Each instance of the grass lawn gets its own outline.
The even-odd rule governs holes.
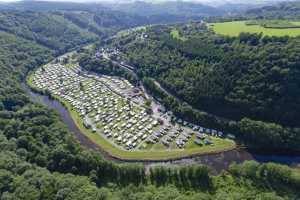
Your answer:
[[[87,136],[93,142],[98,145],[105,151],[112,156],[118,158],[128,160],[167,160],[179,158],[186,157],[193,155],[207,154],[212,153],[217,153],[233,149],[237,146],[234,141],[226,139],[214,139],[214,145],[208,145],[198,146],[194,144],[192,139],[185,149],[179,149],[165,150],[162,144],[151,145],[147,145],[145,149],[141,150],[131,151],[125,151],[118,148],[114,145],[109,142],[104,138],[97,133],[93,133],[91,129],[86,129],[83,125],[83,121],[79,114],[74,110],[70,104],[57,96],[53,96],[58,100],[67,108],[72,118],[76,124],[83,134]],[[32,84],[32,77],[29,76],[27,79],[27,84],[34,88]],[[152,150],[148,150],[151,148]]]
[[[259,25],[251,25],[249,26],[244,23],[248,21],[234,21],[234,22],[214,23],[208,25],[213,29],[215,33],[223,35],[234,36],[238,36],[241,32],[258,33],[263,33],[263,35],[274,36],[283,36],[287,35],[293,37],[300,35],[300,28],[284,28],[280,29],[276,28],[265,28]],[[292,22],[292,24],[296,25],[300,25],[300,22]]]

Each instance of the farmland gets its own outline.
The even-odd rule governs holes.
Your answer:
[[[258,33],[263,33],[263,35],[272,36],[285,36],[287,35],[291,37],[295,37],[299,35],[300,35],[300,28],[283,28],[285,27],[280,28],[276,27],[272,28],[264,28],[266,27],[259,25],[261,24],[253,24],[249,25],[249,21],[236,21],[232,22],[216,23],[210,24],[210,26],[214,32],[221,35],[234,36],[238,36],[241,32]],[[290,25],[299,26],[300,22],[289,22]],[[271,25],[274,24],[273,22]]]

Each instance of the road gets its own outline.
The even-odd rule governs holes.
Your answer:
[[[162,87],[160,83],[154,79],[152,77],[152,80],[157,87],[167,94],[167,95],[172,97],[182,104],[186,105],[186,106],[195,111],[200,112],[205,112],[202,110],[198,110],[200,109],[195,108],[187,102],[181,99],[174,95],[166,89]],[[137,74],[135,72],[135,67],[128,65],[128,67],[125,66],[117,61],[111,59],[107,54],[103,53],[103,58],[109,60],[115,64],[121,67],[126,70],[130,71],[132,73],[138,78]],[[220,119],[220,120],[229,122],[231,120],[217,116],[211,114],[209,115],[216,117],[214,118]],[[146,95],[147,93],[145,89],[143,89],[143,85],[142,88],[145,93]],[[150,96],[149,94],[148,96]]]
[[[126,70],[130,71],[132,73],[137,77],[138,77],[134,70],[132,70],[136,68],[135,67],[128,65],[127,66],[122,64],[117,61],[113,60],[105,53],[102,54],[102,55],[104,59],[109,60],[120,67],[121,67]],[[194,109],[196,108],[194,108],[186,102],[182,100],[175,96],[164,88],[163,88],[159,82],[154,79],[151,80],[155,83],[155,85],[158,87],[164,92],[168,95],[174,98],[181,103],[183,103]],[[143,91],[145,91],[147,90],[143,89]],[[145,88],[143,86],[141,87]]]
[[[134,70],[135,68],[133,66],[127,65],[122,64],[116,61],[111,59],[106,53],[102,53],[103,58],[110,61],[115,64],[126,70],[130,71],[131,72],[137,77],[137,76]]]

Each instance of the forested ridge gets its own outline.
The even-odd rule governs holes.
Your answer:
[[[129,63],[136,67],[136,72],[144,81],[150,90],[162,99],[165,105],[188,120],[213,128],[220,128],[224,130],[235,132],[239,137],[243,139],[245,144],[255,147],[269,149],[283,149],[295,151],[299,151],[300,136],[299,131],[300,96],[299,63],[299,38],[279,37],[272,37],[255,34],[242,33],[237,37],[227,37],[217,35],[210,31],[204,23],[190,23],[168,26],[156,26],[148,27],[144,34],[149,37],[140,40],[141,31],[137,32],[115,39],[110,45],[121,50],[123,58]],[[149,78],[154,78],[164,87],[174,94],[194,107],[206,112],[197,111],[179,103],[174,99],[162,93]],[[171,32],[178,30],[180,36],[174,37]],[[215,116],[226,118],[226,121]]]
[[[25,39],[33,41],[50,49],[55,50],[57,54],[61,54],[73,48],[93,42],[100,41],[105,38],[113,35],[122,29],[125,29],[149,23],[148,19],[115,11],[110,11],[102,10],[97,12],[95,11],[67,11],[63,10],[59,11],[41,12],[12,10],[10,11],[2,11],[0,14],[0,30],[14,34]]]
[[[0,30],[8,32],[14,34],[25,39],[30,40],[54,50],[55,50],[59,53],[65,52],[72,47],[82,45],[96,40],[96,37],[90,33],[80,29],[73,24],[68,22],[62,17],[58,15],[25,11],[24,12],[16,11],[11,11],[9,12],[1,12],[0,17]]]
[[[245,14],[252,17],[256,18],[279,19],[290,19],[295,20],[299,19],[300,10],[300,6],[299,2],[282,2],[282,3],[275,5],[270,5],[257,8],[249,9]]]
[[[247,162],[242,165],[232,165],[230,169],[218,176],[211,176],[209,168],[203,166],[171,167],[152,167],[147,174],[142,165],[132,164],[117,164],[103,159],[99,152],[87,149],[79,144],[61,121],[58,113],[44,106],[31,102],[21,85],[29,71],[49,61],[62,52],[75,48],[88,42],[87,38],[95,37],[94,33],[87,32],[69,21],[59,20],[60,23],[45,23],[54,16],[48,13],[19,14],[14,12],[10,13],[5,12],[1,14],[1,21],[11,25],[2,28],[0,34],[0,172],[0,199],[7,200],[31,200],[96,199],[100,200],[111,199],[142,199],[181,199],[209,199],[251,199],[255,200],[266,199],[274,200],[293,199],[299,199],[300,180],[298,171],[285,166],[273,164],[259,164],[255,162]],[[47,26],[47,30],[65,30],[61,33],[72,31],[66,30],[66,26],[76,30],[73,34],[57,34],[52,32],[38,31],[35,27],[36,23],[42,29]],[[57,41],[58,46],[47,45],[49,40]],[[42,14],[41,18],[31,18]],[[9,24],[15,22],[19,24]]]
[[[145,17],[135,15],[127,14],[121,13],[123,12],[102,10],[97,12],[91,11],[74,11],[62,12],[64,17],[80,27],[89,31],[103,38],[114,35],[117,31],[147,24],[149,24],[151,20]]]

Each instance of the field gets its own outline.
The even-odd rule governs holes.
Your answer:
[[[234,22],[216,23],[210,24],[210,26],[214,31],[215,33],[223,35],[232,36],[238,36],[241,32],[258,33],[263,33],[263,35],[274,36],[285,36],[287,35],[291,37],[295,37],[299,35],[300,35],[300,28],[265,28],[259,25],[246,25],[247,21],[236,21]],[[300,22],[293,22],[293,25],[299,26]]]
[[[253,25],[257,25],[266,28],[284,29],[295,28],[300,28],[300,26],[292,22],[285,20],[250,20],[252,21],[248,21],[244,23],[249,26]]]

